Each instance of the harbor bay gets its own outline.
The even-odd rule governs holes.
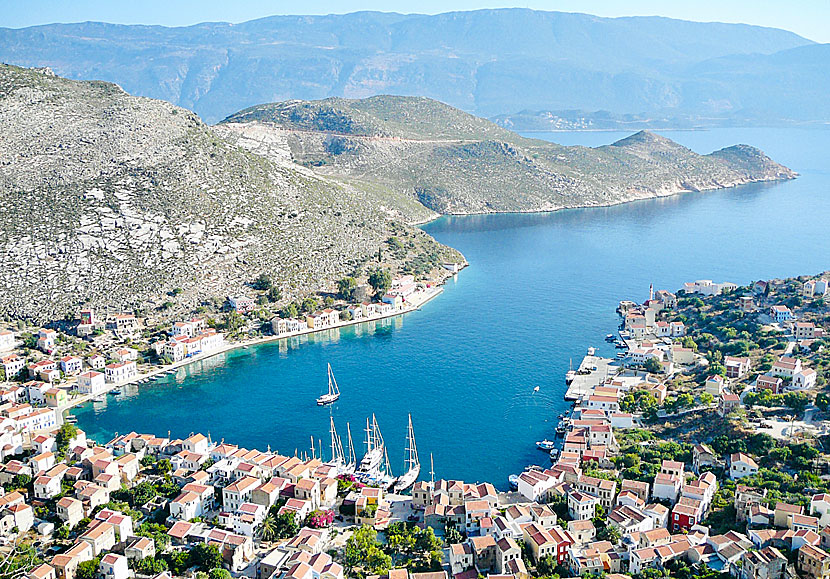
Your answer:
[[[537,214],[444,217],[423,227],[436,239],[463,252],[471,266],[446,284],[444,294],[408,315],[229,352],[183,369],[163,380],[124,389],[122,394],[77,410],[79,425],[100,441],[123,429],[183,436],[196,430],[249,447],[271,448],[287,454],[311,452],[310,435],[327,448],[330,415],[342,434],[350,422],[358,449],[366,417],[374,413],[384,434],[394,474],[402,473],[408,412],[412,415],[423,466],[433,454],[436,476],[491,481],[506,488],[507,476],[534,462],[544,464],[548,457],[534,448],[534,441],[552,437],[558,415],[566,410],[564,377],[571,359],[576,367],[589,345],[613,357],[613,349],[602,338],[619,324],[614,308],[620,299],[644,300],[649,284],[674,291],[686,281],[705,278],[745,283],[759,278],[825,271],[828,245],[823,231],[830,177],[825,169],[830,133],[820,130],[777,129],[725,130],[665,133],[702,154],[734,142],[752,142],[802,175],[795,181],[684,195],[617,206]],[[597,145],[619,139],[616,133],[559,133],[545,137],[567,144]],[[326,391],[326,363],[332,364],[342,395],[335,405],[317,408],[315,399]]]

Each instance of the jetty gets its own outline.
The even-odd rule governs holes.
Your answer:
[[[605,358],[595,355],[592,347],[580,364],[579,368],[571,375],[572,379],[564,396],[565,400],[576,401],[589,394],[598,386],[604,383],[607,377],[612,376],[618,371],[619,367],[617,364],[618,360],[609,358]]]

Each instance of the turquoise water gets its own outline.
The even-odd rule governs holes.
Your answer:
[[[447,284],[445,293],[415,312],[391,321],[343,329],[336,333],[236,351],[195,366],[165,381],[128,390],[122,396],[77,410],[80,426],[99,439],[132,430],[183,436],[198,430],[237,444],[289,453],[308,451],[310,433],[327,443],[329,411],[345,438],[346,421],[351,423],[356,444],[360,442],[366,416],[375,412],[389,448],[393,469],[402,471],[407,412],[412,413],[422,464],[434,453],[436,476],[491,481],[504,488],[507,476],[532,462],[545,463],[546,456],[534,448],[534,441],[551,436],[558,414],[566,409],[562,396],[570,357],[577,363],[589,345],[610,352],[602,338],[618,324],[614,309],[619,299],[645,299],[649,284],[674,290],[685,281],[704,278],[745,283],[755,279],[818,272],[830,268],[826,230],[830,213],[830,130],[731,129],[702,132],[668,132],[664,134],[702,153],[739,142],[755,144],[802,174],[799,179],[789,182],[683,195],[607,208],[564,211],[552,214],[446,217],[424,226],[435,238],[462,251],[472,265]],[[343,393],[340,402],[330,410],[316,407],[314,399],[326,388],[326,362],[331,363]],[[626,135],[615,133],[554,133],[549,139],[568,144],[602,145]]]

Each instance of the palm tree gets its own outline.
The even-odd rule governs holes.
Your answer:
[[[263,540],[269,542],[273,541],[278,538],[278,523],[276,519],[273,515],[269,514],[263,520],[259,527],[259,533],[262,539]]]

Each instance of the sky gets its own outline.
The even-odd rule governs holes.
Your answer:
[[[15,28],[59,22],[99,21],[124,24],[155,24],[167,26],[183,26],[208,21],[241,22],[266,16],[282,14],[318,14],[345,13],[363,10],[431,14],[450,11],[486,8],[516,7],[586,13],[609,17],[656,15],[696,21],[738,22],[786,29],[818,42],[830,42],[830,0],[539,0],[523,0],[503,2],[490,0],[424,0],[404,2],[396,0],[306,0],[302,2],[277,0],[0,0],[0,26]]]

